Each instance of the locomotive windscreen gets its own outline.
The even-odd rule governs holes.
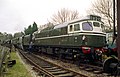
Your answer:
[[[90,31],[94,30],[93,29],[92,24],[91,22],[85,22],[81,24],[83,25],[82,26],[83,30]]]

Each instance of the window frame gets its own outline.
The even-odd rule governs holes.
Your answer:
[[[72,23],[74,24],[69,24],[68,27],[68,33],[74,33],[82,31],[81,30],[80,23]],[[75,25],[78,24],[79,24],[79,30],[75,30]],[[70,30],[70,26],[72,26],[72,30]]]
[[[73,33],[74,31],[73,24],[69,24],[71,25],[68,25],[68,33]],[[72,25],[72,29],[71,27]],[[70,31],[70,29],[71,29],[71,30]]]
[[[98,22],[93,22],[93,25],[95,27],[100,27],[102,25]],[[100,24],[99,25],[99,26],[94,25],[96,23]]]
[[[79,23],[75,23],[74,25],[74,32],[77,32],[81,30],[80,28],[80,24]],[[75,25],[77,25],[77,29],[75,26]],[[79,25],[79,29],[78,27]],[[75,29],[76,29],[76,30],[75,31]]]

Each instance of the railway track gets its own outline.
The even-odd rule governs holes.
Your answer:
[[[38,71],[40,76],[51,77],[89,77],[86,75],[84,75],[75,71],[68,69],[53,63],[48,61],[44,59],[39,57],[39,56],[36,55],[31,53],[32,54],[25,53],[21,51],[20,52],[24,58],[28,60],[30,64],[32,64],[34,66],[33,69],[37,70],[37,73]]]
[[[66,60],[67,61],[63,60],[62,62],[61,60],[58,59],[55,59],[54,57],[48,55],[48,56],[43,54],[41,55],[40,53],[38,56],[42,56],[44,58],[48,59],[48,58],[54,61],[52,63],[55,62],[55,63],[59,62],[61,65],[67,68],[71,68],[74,69],[75,71],[87,71],[85,73],[88,72],[88,73],[87,73],[88,75],[87,76],[89,76],[89,77],[114,77],[113,74],[108,74],[108,73],[106,73],[103,71],[103,68],[101,64],[100,65],[96,65],[96,64],[93,65],[93,64],[85,64],[85,63],[80,63],[80,65],[79,66],[75,64],[71,61],[70,60]],[[60,61],[61,61],[61,64]],[[76,69],[76,68],[78,68]],[[38,54],[38,53],[37,53]],[[65,66],[64,65],[65,65]],[[74,68],[75,68],[75,69]],[[90,75],[91,74],[91,75]]]
[[[80,67],[78,68],[83,69],[89,72],[93,72],[95,74],[100,74],[104,73],[103,68],[101,67],[96,66],[92,65],[84,64],[80,64]]]

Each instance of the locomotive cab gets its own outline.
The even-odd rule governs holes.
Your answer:
[[[84,20],[79,20],[74,22],[74,21],[68,24],[67,28],[69,37],[69,43],[73,43],[71,44],[75,46],[80,46],[80,49],[85,56],[88,55],[87,59],[88,58],[89,58],[94,61],[95,60],[102,60],[102,51],[103,53],[102,49],[106,44],[106,37],[105,39],[106,34],[104,30],[103,22],[101,22],[101,18],[99,16],[89,15],[88,18],[82,19]],[[92,57],[93,56],[95,57]],[[91,59],[92,58],[94,59]]]

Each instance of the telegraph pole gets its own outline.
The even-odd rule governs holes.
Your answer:
[[[120,0],[115,1],[117,2],[117,46],[118,58],[120,61]]]

